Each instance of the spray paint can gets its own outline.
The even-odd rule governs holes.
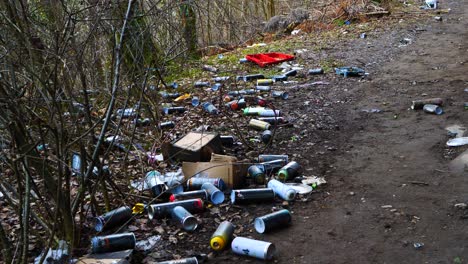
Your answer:
[[[175,123],[172,121],[166,121],[168,122],[163,122],[158,125],[159,128],[162,129],[171,129],[175,127]]]
[[[187,188],[190,190],[199,190],[204,183],[208,182],[212,184],[220,190],[222,191],[225,190],[226,186],[224,182],[221,178],[217,178],[197,177],[191,177],[187,182]]]
[[[281,114],[282,114],[280,110],[266,109],[262,111],[257,114],[261,117],[270,117],[281,116]]]
[[[287,81],[288,77],[289,76],[283,75],[275,75],[277,76],[273,76],[272,79],[274,82]]]
[[[115,209],[95,218],[95,229],[97,232],[101,232],[101,231],[110,229],[116,226],[118,226],[126,222],[131,219],[132,215],[132,211],[130,207],[126,206],[125,206]]]
[[[180,224],[184,230],[189,231],[193,231],[197,228],[198,224],[198,222],[196,218],[182,206],[177,206],[172,209],[171,213],[172,219]]]
[[[257,115],[261,112],[265,110],[265,108],[263,107],[247,107],[249,108],[245,108],[243,112],[244,115]]]
[[[99,236],[91,238],[91,243],[92,253],[103,253],[119,251],[130,249],[134,249],[136,242],[136,238],[134,233],[124,233],[120,234],[117,234],[105,236]]]
[[[285,119],[282,117],[276,116],[278,117],[259,117],[258,120],[264,121],[270,123],[271,125],[275,125],[283,123],[285,123]]]
[[[257,92],[253,89],[248,89],[244,90],[240,90],[239,92],[239,95],[252,95],[256,93]]]
[[[234,227],[232,223],[228,221],[222,221],[216,230],[213,234],[210,239],[210,245],[212,249],[216,251],[220,251],[224,249],[229,243],[232,239],[232,238],[234,231]]]
[[[234,137],[232,136],[220,136],[221,144],[225,147],[229,147],[227,148],[233,147],[234,143]]]
[[[258,162],[266,162],[280,159],[285,161],[287,164],[288,160],[288,155],[277,155],[263,154],[258,156]]]
[[[412,101],[411,109],[416,110],[418,110],[423,109],[424,105],[429,104],[437,105],[442,106],[443,104],[443,99],[441,98],[431,98],[427,99],[419,100]]]
[[[284,227],[288,226],[291,222],[292,217],[289,211],[285,209],[275,212],[256,218],[254,222],[254,226],[257,232],[263,234],[275,229]]]
[[[237,254],[244,255],[260,259],[267,260],[271,260],[276,254],[276,248],[274,244],[267,242],[241,237],[236,237],[232,242],[231,247],[232,251]]]
[[[215,67],[210,65],[203,65],[202,68],[203,70],[215,73],[219,70]]]
[[[222,84],[220,83],[215,83],[211,88],[212,91],[217,91],[221,88]]]
[[[196,191],[180,192],[182,193],[172,194],[169,199],[172,202],[180,200],[193,199],[197,198],[205,200],[209,199],[208,198],[207,192],[204,190],[194,190]]]
[[[240,58],[239,61],[239,63],[246,63],[249,61],[245,58]]]
[[[296,162],[294,161],[292,161],[290,162],[279,170],[278,174],[278,178],[283,181],[294,178],[299,175],[299,174],[301,171],[301,166]]]
[[[294,70],[290,70],[284,73],[284,75],[289,77],[292,76],[296,76],[297,74],[297,70],[293,69]]]
[[[163,112],[166,116],[167,115],[175,113],[184,113],[186,111],[185,107],[181,106],[179,107],[171,107],[163,108]]]
[[[198,88],[205,87],[209,87],[210,85],[210,83],[208,82],[198,81],[194,83],[194,87]]]
[[[228,97],[229,96],[235,97],[240,95],[239,91],[229,91],[228,93]]]
[[[324,70],[321,68],[317,68],[313,69],[310,69],[308,72],[309,75],[319,75],[324,73]]]
[[[261,138],[263,143],[268,144],[271,142],[272,138],[272,131],[268,130],[266,130],[262,132]]]
[[[425,104],[423,108],[424,112],[434,114],[439,115],[443,114],[443,109],[437,105],[431,104]]]
[[[211,114],[215,115],[219,114],[219,112],[217,108],[211,103],[210,102],[206,102],[202,104],[203,109],[207,112]]]
[[[161,91],[160,93],[161,97],[166,99],[169,98],[176,98],[180,96],[180,93],[176,92],[177,93],[168,93],[164,91]]]
[[[283,200],[290,201],[294,200],[294,199],[296,195],[296,191],[292,188],[289,186],[277,180],[273,179],[268,182],[267,187],[273,189],[276,195],[277,195],[283,199]]]
[[[288,163],[284,160],[280,159],[276,160],[274,160],[260,163],[259,165],[262,165],[264,169],[265,172],[273,171],[274,170],[279,169],[286,165]]]
[[[198,97],[194,96],[191,101],[192,106],[196,107],[196,106],[200,105],[200,101]]]
[[[256,90],[259,91],[269,91],[271,90],[271,86],[256,86]]]
[[[211,183],[207,182],[208,183],[204,183],[201,187],[201,189],[206,191],[210,199],[211,203],[216,204],[214,205],[221,204],[224,200],[224,193],[222,192],[215,186]]]
[[[257,82],[257,86],[267,85],[271,85],[275,82],[274,81],[273,79],[258,79]]]
[[[243,80],[247,82],[247,81],[251,81],[259,79],[263,79],[266,77],[262,74],[252,74],[250,75],[246,75],[242,77]]]
[[[245,107],[246,105],[246,103],[244,99],[242,98],[238,100],[234,100],[227,103],[226,106],[230,109],[235,111]]]
[[[177,206],[181,206],[183,207],[188,211],[193,213],[200,212],[203,210],[203,201],[200,199],[190,199],[188,200],[187,200],[172,202],[157,204],[149,205],[148,208],[148,216],[150,220],[154,219],[155,218],[162,218],[167,216],[171,214],[172,209]]]
[[[272,91],[271,94],[272,97],[276,98],[280,98],[284,100],[287,100],[289,97],[289,93],[281,91]]]
[[[172,194],[176,194],[181,193],[184,191],[182,183],[180,181],[173,179],[167,182],[167,188],[168,188],[167,192]]]
[[[231,203],[234,204],[239,204],[255,202],[273,201],[275,196],[275,192],[270,188],[260,188],[256,189],[248,189],[232,190],[231,195]]]
[[[151,171],[147,173],[145,177],[145,181],[147,185],[151,191],[154,197],[158,197],[166,188],[166,186],[162,180],[160,179],[161,173],[157,171]]]
[[[260,184],[264,184],[265,182],[265,173],[263,169],[257,165],[251,165],[248,169],[248,174],[256,183]]]
[[[162,262],[157,262],[157,264],[197,264],[199,263],[197,258],[195,257],[190,257],[192,258],[187,258],[175,260],[164,261]]]
[[[255,129],[260,130],[266,130],[270,129],[271,125],[269,123],[255,119],[251,119],[249,122],[249,126]]]
[[[227,94],[227,95],[224,96],[223,99],[224,102],[229,102],[235,99],[235,96]]]
[[[231,77],[227,76],[221,76],[213,78],[212,79],[213,81],[218,82],[222,82],[226,81]]]

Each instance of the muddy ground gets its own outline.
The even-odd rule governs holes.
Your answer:
[[[297,202],[291,206],[295,223],[289,228],[267,235],[250,234],[255,238],[274,242],[279,250],[276,263],[468,263],[466,211],[455,208],[455,204],[467,201],[467,172],[450,171],[450,162],[467,148],[450,149],[444,145],[449,138],[445,127],[456,124],[468,126],[468,111],[463,110],[463,102],[468,101],[468,93],[463,90],[468,87],[468,1],[442,1],[441,8],[451,8],[450,14],[442,14],[442,22],[434,20],[432,16],[414,23],[389,27],[368,33],[368,38],[341,42],[322,51],[319,56],[330,56],[341,60],[350,65],[363,66],[370,75],[362,79],[342,78],[329,74],[313,80],[329,80],[330,85],[296,89],[291,87],[292,99],[283,107],[285,111],[297,116],[314,116],[314,111],[325,112],[319,116],[328,120],[326,127],[315,127],[313,118],[298,119],[292,133],[300,136],[298,141],[289,141],[275,146],[278,153],[296,154],[298,160],[304,164],[310,175],[326,176],[328,186],[313,194],[308,202]],[[413,99],[440,97],[445,98],[444,114],[438,116],[408,109]],[[217,263],[258,262],[227,253],[217,258]],[[363,109],[380,108],[381,113],[365,113]],[[309,106],[317,104],[321,106],[309,112]],[[410,43],[404,47],[404,38],[412,39]],[[424,243],[422,247],[416,249],[413,243]],[[316,53],[306,55],[313,60]]]

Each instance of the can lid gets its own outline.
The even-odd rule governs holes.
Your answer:
[[[224,239],[218,236],[214,237],[210,240],[210,245],[212,249],[217,250],[221,250],[225,247],[225,243]]]
[[[265,224],[263,220],[264,219],[258,218],[256,218],[254,222],[254,226],[256,231],[261,234],[264,233],[266,228],[265,229]]]

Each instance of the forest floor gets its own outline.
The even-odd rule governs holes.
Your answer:
[[[448,148],[445,143],[449,139],[446,128],[451,125],[468,126],[468,112],[462,108],[468,99],[468,58],[468,0],[441,2],[441,8],[451,8],[449,14],[441,14],[442,21],[435,21],[434,15],[407,23],[395,23],[367,33],[367,38],[335,42],[320,50],[302,54],[304,60],[312,62],[325,57],[342,61],[346,65],[354,65],[365,68],[369,75],[364,78],[344,78],[329,73],[314,80],[330,81],[330,85],[296,89],[291,88],[292,98],[280,109],[298,117],[305,117],[293,130],[284,134],[285,139],[293,133],[300,135],[299,140],[273,146],[277,152],[293,154],[314,175],[324,176],[329,184],[313,195],[311,201],[293,204],[293,224],[289,228],[265,235],[252,235],[257,239],[274,242],[278,250],[277,263],[468,263],[467,210],[453,205],[467,202],[468,174],[451,162],[468,147]],[[445,100],[444,115],[433,115],[410,109],[411,100],[440,97]],[[319,112],[325,112],[330,127],[316,129],[314,119],[306,119],[315,113],[311,105],[320,105]],[[233,263],[248,261],[243,257],[233,257],[230,252],[221,263]],[[362,110],[379,108],[381,113],[369,113]],[[313,50],[305,38],[303,48]],[[423,247],[415,247],[414,243],[422,243]]]

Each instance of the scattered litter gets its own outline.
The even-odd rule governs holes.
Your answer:
[[[297,30],[295,30],[291,31],[291,35],[296,35],[300,33],[302,31],[299,29]]]
[[[404,47],[410,45],[412,43],[412,39],[408,38],[403,38],[405,39],[400,40],[400,43],[398,47]]]
[[[440,106],[432,104],[426,104],[425,106],[424,104],[423,110],[424,112],[432,114],[439,115],[443,114],[443,110]]]
[[[264,66],[280,63],[286,61],[293,60],[295,56],[291,55],[282,53],[272,52],[273,53],[268,53],[252,54],[246,55],[246,58],[250,61],[251,61],[255,63],[261,67],[266,67]]]
[[[385,209],[389,209],[394,207],[391,205],[384,205],[382,206],[381,207],[381,208]]]
[[[460,209],[464,209],[468,207],[466,203],[458,203],[454,205],[454,207]]]
[[[67,263],[64,261],[69,257],[68,246],[66,242],[66,241],[61,240],[58,242],[58,246],[56,250],[49,249],[45,258],[44,264]],[[39,255],[39,256],[35,258],[34,263],[37,264],[39,263],[41,259],[44,252]]]
[[[441,21],[443,20],[442,17],[438,16],[435,16],[434,18],[435,20],[440,22]]]
[[[424,243],[420,242],[415,242],[413,245],[415,249],[420,249],[424,247]]]
[[[367,34],[365,33],[361,33],[360,36],[361,39],[363,39],[367,38]]]
[[[271,260],[276,254],[276,248],[274,244],[268,242],[256,240],[248,238],[242,237],[237,237],[232,241],[231,248],[233,252],[240,255],[244,255],[260,259],[267,260]]]
[[[345,78],[348,77],[357,77],[361,76],[365,74],[365,72],[363,69],[356,67],[341,67],[339,68],[335,68],[335,73],[339,75],[343,75]]]
[[[452,125],[445,128],[448,132],[448,135],[451,137],[456,137],[454,138],[463,137],[466,131],[466,128],[462,126],[458,125]]]
[[[297,193],[302,195],[307,194],[312,192],[313,188],[309,185],[304,184],[300,183],[286,183],[286,185],[287,185],[294,189]]]
[[[446,142],[447,146],[451,147],[455,147],[459,146],[468,145],[468,137],[459,137],[457,138],[451,139]]]
[[[210,245],[212,249],[216,251],[220,251],[226,248],[227,245],[231,242],[234,231],[234,226],[231,222],[227,221],[223,221],[218,227],[211,237],[210,240]]]
[[[381,113],[382,111],[382,110],[375,108],[372,108],[368,109],[363,109],[362,112],[371,113]]]
[[[136,250],[146,252],[152,250],[161,239],[161,236],[157,235],[153,236],[152,236],[145,240],[140,240],[136,243],[135,248]]]
[[[442,106],[444,102],[442,98],[430,98],[428,99],[416,100],[412,101],[411,109],[414,110],[419,110],[424,108],[424,105],[430,104],[435,105]]]
[[[305,176],[303,180],[302,178],[302,183],[308,185],[314,186],[318,186],[323,185],[327,183],[324,177],[310,176],[306,177]]]
[[[91,254],[83,257],[79,259],[77,263],[80,264],[130,264],[131,262],[131,257],[133,252],[133,248],[128,250],[120,251],[107,253],[97,254]]]
[[[299,49],[294,51],[296,52],[294,53],[301,54],[308,51],[307,49]]]
[[[254,226],[257,232],[261,234],[270,232],[271,231],[275,229],[284,228],[291,224],[292,217],[290,212],[285,209],[283,209],[263,216],[257,217],[254,221]]]
[[[267,46],[267,44],[265,43],[257,43],[247,46],[247,48],[260,47]]]

